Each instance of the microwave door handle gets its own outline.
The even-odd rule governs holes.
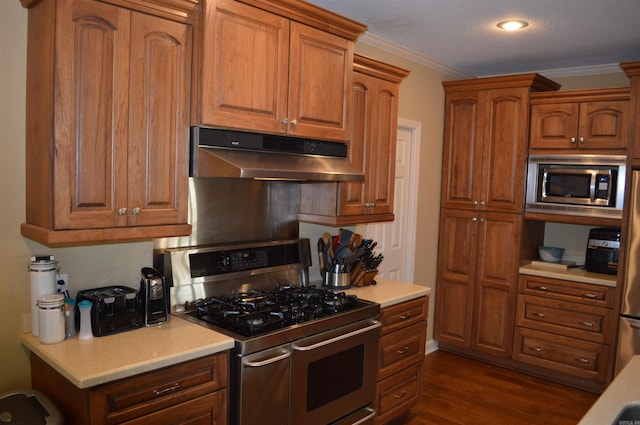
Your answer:
[[[373,324],[364,328],[359,329],[333,338],[310,345],[306,346],[301,346],[295,343],[291,344],[293,349],[299,351],[310,351],[333,343],[342,340],[353,337],[353,336],[368,332],[377,328],[381,327],[381,323],[375,320],[371,320]]]

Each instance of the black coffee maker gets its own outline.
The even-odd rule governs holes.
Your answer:
[[[144,322],[145,326],[150,326],[165,323],[169,320],[169,291],[166,285],[164,276],[156,269],[149,267],[145,267],[141,269],[142,278],[140,284],[140,289],[139,293],[144,317]]]
[[[620,243],[620,236],[621,230],[618,228],[592,228],[589,233],[589,238],[587,246],[585,262],[585,269],[592,272],[611,274],[617,274]]]

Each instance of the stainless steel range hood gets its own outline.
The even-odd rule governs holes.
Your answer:
[[[191,127],[191,150],[190,177],[228,177],[273,180],[312,181],[364,181],[364,174],[346,159],[347,145],[343,143],[322,141],[217,129],[202,127]]]

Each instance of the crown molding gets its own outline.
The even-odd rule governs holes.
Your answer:
[[[398,44],[386,40],[382,38],[368,33],[366,33],[358,39],[358,41],[371,46],[379,48],[383,50],[419,64],[458,79],[464,79],[475,78],[475,76],[460,70],[448,66],[419,53]]]
[[[477,76],[446,65],[440,62],[434,60],[425,55],[395,43],[386,40],[370,33],[366,33],[357,40],[363,43],[383,50],[419,64],[443,73],[458,79],[467,79],[479,77],[490,77],[499,75],[487,75]],[[525,71],[532,73],[537,73],[543,75],[548,78],[570,77],[618,73],[623,72],[618,63],[576,67],[572,67]],[[513,74],[498,74],[501,76]],[[515,74],[521,74],[524,72],[512,73]]]

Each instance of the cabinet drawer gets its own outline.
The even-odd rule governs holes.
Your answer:
[[[550,297],[557,299],[591,305],[595,305],[612,308],[614,304],[615,292],[615,288],[611,287],[568,281],[535,276],[519,274],[519,291],[526,294]]]
[[[228,353],[218,354],[190,361],[156,371],[149,372],[136,377],[119,381],[99,387],[91,391],[90,402],[93,417],[106,418],[105,424],[115,424],[173,406],[217,390],[227,385],[227,375]]]
[[[382,324],[381,334],[384,335],[394,331],[427,319],[428,301],[428,297],[420,297],[420,298],[383,308],[380,314],[380,320]]]
[[[516,327],[514,347],[514,358],[519,361],[557,371],[568,375],[600,382],[604,382],[606,378],[606,370],[609,350],[607,345],[599,344],[524,328]]]
[[[380,339],[379,347],[378,370],[378,380],[383,379],[417,362],[422,363],[425,355],[426,333],[426,322],[420,322],[416,324],[390,334],[383,335]]]
[[[123,423],[122,425],[142,425],[153,424],[174,425],[188,424],[189,425],[227,425],[226,409],[227,401],[227,390],[223,389],[170,407]]]
[[[381,424],[385,423],[390,419],[398,415],[418,402],[420,395],[420,385],[422,370],[422,363],[414,366],[396,374],[378,383],[376,394],[375,408],[377,413],[375,424]]]
[[[612,311],[605,308],[574,303],[527,295],[519,294],[517,301],[517,310],[516,317],[517,325],[571,337],[588,340],[594,342],[608,344],[610,340],[610,330]]]

